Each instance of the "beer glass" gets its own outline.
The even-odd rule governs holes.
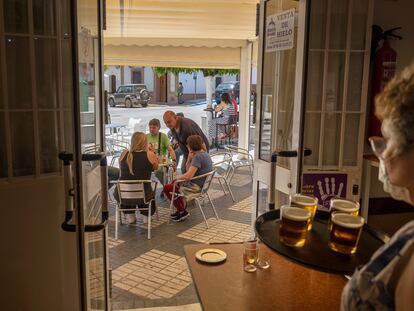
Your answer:
[[[312,197],[303,195],[301,194],[295,194],[291,196],[291,206],[297,207],[305,209],[311,213],[311,217],[308,226],[307,230],[311,230],[312,228],[312,223],[316,213],[318,205],[318,201],[317,198]]]
[[[332,199],[330,202],[330,212],[338,212],[350,214],[354,215],[358,215],[360,207],[359,203],[347,200],[341,199]]]
[[[256,238],[249,238],[243,242],[244,248],[243,258],[244,270],[247,272],[255,272],[256,270],[256,263],[258,260],[258,254],[259,250],[258,241]]]
[[[282,206],[281,211],[281,221],[279,230],[279,234],[280,242],[288,246],[297,247],[301,247],[305,244],[308,227],[311,217],[311,212],[303,208],[300,208],[288,206]]]
[[[364,219],[360,216],[338,212],[331,213],[330,239],[329,242],[329,247],[333,250],[340,253],[347,254],[351,254],[356,253],[357,247],[364,223]]]

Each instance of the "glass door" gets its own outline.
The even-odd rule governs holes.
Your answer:
[[[81,305],[84,310],[109,310],[109,288],[107,262],[107,249],[106,245],[108,212],[107,207],[107,174],[106,159],[104,151],[104,132],[102,69],[102,0],[79,0],[72,2],[72,38],[73,66],[72,71],[74,75],[73,83],[74,97],[74,143],[75,151],[73,155],[64,153],[59,156],[65,164],[66,184],[67,189],[74,188],[74,205],[70,204],[73,198],[67,197],[66,221],[62,226],[65,231],[76,231],[78,238],[78,246],[80,277]],[[71,178],[72,171],[69,166],[73,159],[74,167],[73,173],[75,178]],[[73,179],[75,184],[71,185]]]
[[[267,210],[267,202],[276,202],[276,207],[286,202],[290,193],[297,190],[301,168],[302,156],[303,80],[303,71],[305,59],[305,44],[308,9],[308,1],[278,0],[261,1],[260,28],[260,48],[258,72],[258,94],[257,117],[260,124],[257,128],[256,136],[260,140],[255,156],[255,187],[257,210],[259,214]],[[272,174],[272,153],[281,151],[296,151],[298,157],[290,158],[278,157],[276,168]],[[264,196],[268,196],[268,200],[263,200]],[[274,190],[270,187],[274,182]]]

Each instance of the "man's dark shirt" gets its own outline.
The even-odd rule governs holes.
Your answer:
[[[204,134],[199,126],[193,120],[183,117],[176,117],[180,119],[180,123],[179,132],[172,128],[172,133],[173,137],[177,140],[181,149],[184,153],[184,157],[187,158],[189,152],[186,146],[187,144],[186,142],[188,137],[192,135],[199,135],[203,140],[206,146],[208,152],[209,150],[209,143],[207,138]]]

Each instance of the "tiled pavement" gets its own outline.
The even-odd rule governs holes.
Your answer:
[[[209,222],[208,230],[197,206],[189,204],[190,217],[180,223],[168,223],[169,209],[169,202],[164,201],[157,204],[159,211],[159,220],[154,216],[152,220],[152,239],[147,241],[147,225],[139,221],[134,225],[119,225],[119,239],[114,241],[114,205],[110,206],[112,214],[110,218],[109,229],[109,266],[112,271],[112,309],[117,310],[166,306],[172,306],[193,304],[199,302],[184,256],[184,245],[189,244],[215,242],[230,242],[241,241],[250,234],[251,212],[252,202],[251,193],[252,187],[251,180],[247,169],[238,171],[232,182],[232,188],[237,203],[233,203],[229,195],[224,195],[218,182],[213,182],[210,189],[210,194],[221,221],[217,221],[207,201],[203,207]]]

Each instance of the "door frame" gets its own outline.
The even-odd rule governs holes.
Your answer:
[[[292,141],[292,150],[303,150],[304,113],[306,88],[307,64],[308,55],[307,51],[309,32],[310,4],[310,0],[299,0],[299,12],[305,12],[298,17],[297,44],[295,74],[295,86],[293,116]],[[259,194],[258,192],[259,182],[266,184],[269,188],[271,176],[271,162],[266,161],[259,158],[262,117],[262,82],[263,62],[265,50],[263,46],[264,42],[266,3],[272,0],[261,0],[260,10],[259,31],[259,44],[258,63],[257,86],[256,127],[256,139],[260,140],[256,149],[255,147],[253,194],[256,198],[255,203],[255,212],[254,217],[258,217]],[[299,191],[301,184],[301,177],[303,166],[303,159],[302,152],[298,152],[298,157],[290,159],[291,169],[279,166],[276,167],[276,171],[275,186],[276,190],[287,194]],[[273,96],[271,126],[270,148],[271,152],[275,151],[275,136],[277,128],[277,120],[278,108],[277,97]],[[274,82],[274,94],[277,94],[278,80],[275,76]]]

